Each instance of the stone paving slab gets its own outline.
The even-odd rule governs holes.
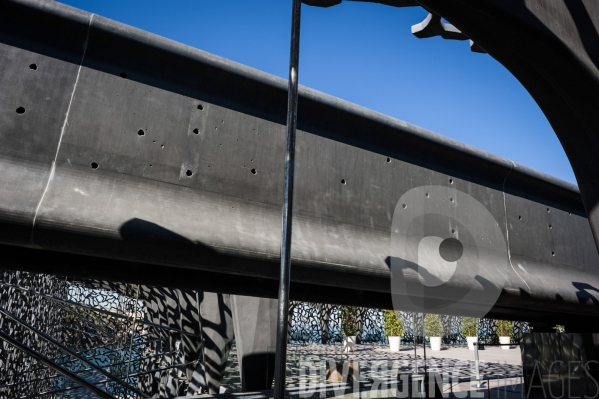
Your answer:
[[[510,380],[496,380],[488,387],[477,388],[471,387],[471,383],[449,384],[444,384],[443,389],[444,399],[524,399],[521,383],[514,383]],[[388,389],[375,391],[367,390],[357,393],[349,393],[337,396],[327,396],[334,397],[338,399],[376,399],[397,398],[395,389]],[[315,396],[311,399],[317,399]]]
[[[425,372],[425,353],[421,346],[414,354],[414,347],[405,346],[398,352],[390,352],[388,345],[358,345],[356,350],[350,354],[344,353],[341,345],[331,345],[311,344],[309,345],[289,345],[288,350],[286,385],[290,388],[321,384],[326,382],[324,375],[324,362],[330,359],[337,361],[345,360],[358,361],[360,365],[360,380],[387,379],[400,373],[413,372],[416,366],[419,373]],[[484,350],[479,350],[480,368],[481,377],[486,380],[491,380],[491,389],[482,389],[493,397],[493,389],[497,389],[497,384],[519,385],[522,371],[520,353],[517,347],[507,350],[497,347],[488,347]],[[465,347],[448,347],[436,352],[426,349],[426,361],[427,371],[440,372],[446,375],[450,382],[447,387],[454,386],[463,388],[469,386],[469,381],[475,376],[474,352]],[[230,392],[240,392],[240,385],[236,349],[232,349],[222,385]],[[511,398],[516,391],[502,389],[502,397]],[[517,398],[521,394],[517,390]]]

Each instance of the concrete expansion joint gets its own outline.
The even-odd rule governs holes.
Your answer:
[[[36,220],[40,209],[49,187],[54,177],[56,167],[56,163],[62,141],[68,122],[69,115],[82,68],[82,66],[86,53],[88,45],[91,27],[95,14],[90,14],[88,27],[82,53],[81,61],[78,69],[77,74],[65,116],[58,142],[56,151],[48,180],[36,208],[32,223],[31,234],[30,240],[31,244],[35,244],[35,240],[34,236]]]
[[[531,292],[530,286],[528,284],[516,270],[513,265],[511,255],[509,234],[509,230],[507,214],[507,210],[505,192],[505,188],[506,182],[508,177],[515,168],[515,163],[510,160],[510,165],[511,165],[510,169],[507,173],[504,178],[502,190],[503,202],[504,212],[504,216],[506,232],[506,237],[508,260],[510,265],[515,274],[522,280],[527,287],[529,292]]]

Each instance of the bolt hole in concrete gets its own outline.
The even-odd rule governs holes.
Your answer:
[[[449,183],[452,184],[453,184],[453,179],[449,179]]]
[[[203,110],[203,105],[202,104],[198,104],[197,107],[198,110]]]
[[[402,204],[402,208],[405,209],[407,208],[407,205],[406,204]]]
[[[552,252],[552,256],[555,256],[555,252]]]
[[[548,208],[547,207],[547,212],[550,213],[550,209]]]
[[[30,64],[29,67],[31,70],[37,70],[37,66],[34,62],[33,64]]]
[[[17,114],[24,114],[25,112],[25,108],[23,107],[18,107],[16,110]]]
[[[139,131],[138,129],[138,135],[140,136],[144,136],[145,134],[144,130],[140,129]]]
[[[341,184],[345,185],[346,184],[346,180],[344,179],[342,179],[341,182]]]
[[[257,174],[257,173],[256,169],[251,169],[251,173],[255,175]]]
[[[428,287],[435,287],[443,284],[451,279],[455,272],[457,267],[457,261],[462,257],[464,249],[462,243],[457,239],[452,237],[444,240],[440,237],[433,236],[429,236],[420,240],[418,244],[418,269],[419,279],[422,284]]]
[[[164,148],[166,146],[162,145],[161,144],[161,148]]]
[[[454,238],[447,238],[440,243],[439,249],[439,253],[442,258],[447,262],[455,262],[461,258],[463,253],[463,244],[458,240]]]
[[[552,225],[549,225],[549,229],[552,229]]]
[[[98,163],[94,162],[92,162],[91,165],[92,169],[97,169],[99,167]]]
[[[429,193],[427,193],[425,194],[426,198],[429,198]]]
[[[390,164],[391,160],[388,156],[387,161],[388,164],[389,162]]]
[[[193,128],[193,133],[198,134],[199,134],[199,130],[200,129],[196,128],[194,130]]]
[[[127,74],[125,72],[121,72],[120,76],[124,79],[127,79]]]
[[[186,173],[187,176],[192,176],[193,172],[191,170],[187,170]]]
[[[519,220],[522,220],[522,216],[519,216]]]

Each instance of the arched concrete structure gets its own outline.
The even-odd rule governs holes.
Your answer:
[[[599,3],[591,0],[533,0],[521,1],[487,0],[373,0],[373,2],[399,7],[420,5],[448,20],[510,71],[528,91],[544,113],[559,139],[573,168],[597,246],[599,247],[599,115],[596,108],[599,103]],[[324,0],[306,0],[306,4],[328,6],[340,3]]]
[[[599,247],[599,114],[596,109],[599,102],[599,2],[588,0],[540,0],[518,1],[486,0],[417,0],[425,7],[441,15],[454,24],[508,69],[526,88],[538,104],[551,124],[563,147],[573,168],[596,242]]]

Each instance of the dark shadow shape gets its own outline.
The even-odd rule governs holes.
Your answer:
[[[271,389],[274,376],[275,358],[275,353],[264,353],[258,352],[244,356],[242,370],[239,371],[242,375],[242,391],[249,392],[261,390],[267,389]],[[266,368],[266,373],[263,372]]]
[[[136,218],[134,218],[123,224],[119,230],[121,237],[126,241],[140,241],[163,240],[178,241],[184,244],[193,245],[198,245],[184,237],[155,223]],[[205,251],[206,249],[213,251],[209,248],[200,244]]]
[[[572,285],[578,290],[576,293],[579,303],[586,304],[588,300],[591,300],[595,306],[599,305],[599,299],[598,299],[588,291],[595,291],[599,294],[599,289],[589,284],[585,283],[577,282],[573,282]]]
[[[591,18],[583,2],[579,0],[564,0],[563,3],[567,8],[574,22],[585,51],[595,66],[595,67],[599,69],[599,34],[596,27]]]
[[[531,294],[527,291],[522,288],[519,289],[520,295],[521,297],[528,298],[532,298]]]
[[[385,259],[385,263],[389,269],[390,271],[391,267],[391,257],[389,256],[388,255]]]
[[[441,310],[445,308],[449,305],[457,306],[472,289],[472,285],[467,288],[462,287],[463,283],[460,280],[460,285],[455,284],[456,278],[460,278],[459,265],[455,273],[447,282],[435,287],[429,287],[419,282],[414,281],[411,285],[406,283],[406,292],[392,292],[392,296],[404,296],[409,297],[413,304],[417,305],[421,309]],[[498,290],[501,296],[501,288],[497,288],[491,281],[479,275],[475,275],[472,279],[472,282],[476,281],[482,286],[484,290]],[[417,275],[421,274],[418,264],[410,261],[405,261],[403,269],[408,269],[413,271]],[[391,271],[391,262],[393,257],[386,257],[385,262]],[[450,285],[453,280],[455,285]]]

